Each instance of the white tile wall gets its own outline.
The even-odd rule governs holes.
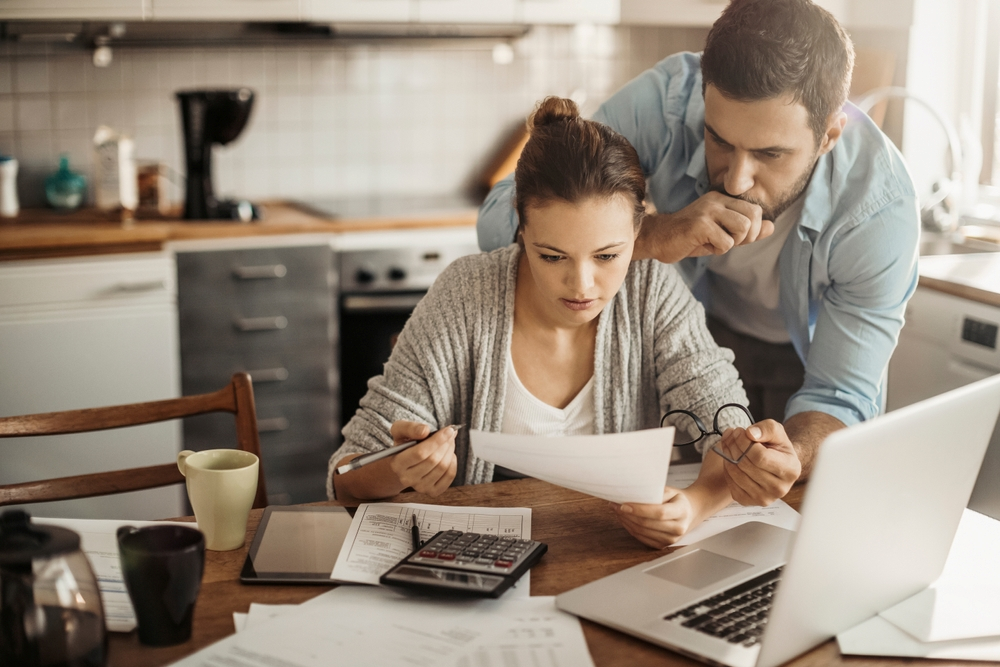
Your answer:
[[[696,29],[539,27],[514,43],[515,60],[507,66],[493,63],[491,40],[347,43],[240,48],[116,49],[111,67],[95,68],[88,52],[36,45],[0,44],[0,151],[20,160],[19,193],[23,207],[44,205],[43,179],[57,167],[59,154],[68,153],[73,168],[91,177],[90,140],[98,124],[106,124],[135,137],[138,158],[164,162],[176,173],[172,197],[181,200],[183,163],[179,116],[174,94],[179,89],[248,86],[257,92],[255,107],[246,129],[231,145],[215,149],[215,184],[218,195],[261,199],[277,197],[331,197],[412,194],[450,194],[462,191],[496,146],[502,134],[525,117],[538,99],[550,94],[574,96],[588,113],[630,78],[670,52],[700,48],[706,33]]]

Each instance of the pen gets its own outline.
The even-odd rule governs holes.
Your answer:
[[[387,457],[397,454],[424,441],[425,440],[413,440],[376,452],[357,457],[345,464],[340,466],[335,469],[335,474],[343,474],[360,468],[364,466]],[[450,428],[457,430],[465,425],[451,425]]]
[[[415,551],[419,549],[421,545],[419,526],[418,527],[417,519],[414,512],[411,516],[411,533],[413,545],[413,550]]]

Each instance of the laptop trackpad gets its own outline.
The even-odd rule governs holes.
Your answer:
[[[752,567],[750,564],[726,557],[700,548],[649,570],[645,573],[693,589],[700,589]]]

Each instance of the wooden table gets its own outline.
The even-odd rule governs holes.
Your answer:
[[[532,538],[548,543],[549,551],[531,573],[531,595],[555,595],[663,554],[647,548],[630,536],[614,517],[606,501],[531,479],[452,488],[436,500],[417,493],[400,494],[392,502],[420,502],[459,506],[532,507]],[[195,610],[193,636],[188,642],[174,647],[153,648],[140,645],[136,632],[110,634],[109,667],[132,667],[138,665],[153,667],[168,664],[233,633],[233,611],[246,612],[250,603],[301,603],[329,589],[325,586],[243,585],[237,580],[249,547],[229,552],[208,551],[203,582]],[[585,620],[583,628],[593,660],[598,667],[623,666],[696,665],[701,663]],[[835,642],[831,640],[789,664],[798,667],[818,665],[902,665],[904,661],[841,657]],[[248,529],[247,546],[255,533],[263,510],[252,510]],[[803,489],[796,486],[785,500],[798,508]],[[932,661],[935,667],[942,665],[941,661]]]

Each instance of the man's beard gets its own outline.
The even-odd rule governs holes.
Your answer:
[[[769,220],[773,222],[799,198],[808,186],[818,158],[818,156],[813,159],[810,167],[803,172],[788,190],[781,194],[776,203],[770,207],[765,206],[763,202],[747,195],[731,195],[726,191],[723,183],[710,184],[710,190],[718,192],[727,196],[745,201],[761,207],[763,220]]]

